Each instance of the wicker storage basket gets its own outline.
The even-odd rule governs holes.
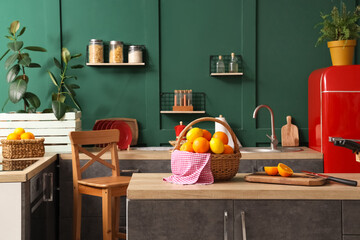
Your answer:
[[[29,160],[21,159],[15,160],[3,159],[3,160],[0,164],[2,164],[3,165],[2,170],[5,171],[11,171],[22,170],[26,168],[36,162],[38,160]]]
[[[3,158],[9,159],[28,158],[36,157],[40,157],[44,156],[45,151],[44,148],[44,138],[40,138],[36,139],[14,140],[9,140],[3,139],[1,140],[2,146],[2,152]]]
[[[230,180],[237,174],[239,166],[241,155],[235,134],[234,133],[228,124],[222,121],[215,118],[208,117],[204,117],[195,120],[188,124],[183,130],[180,134],[178,139],[182,139],[187,131],[195,124],[200,122],[209,121],[217,122],[223,125],[230,133],[234,143],[234,154],[212,154],[210,159],[211,163],[211,170],[215,181],[225,181]],[[175,144],[174,150],[179,150],[181,144],[179,140]]]

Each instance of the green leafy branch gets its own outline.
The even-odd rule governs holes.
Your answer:
[[[25,101],[24,102],[24,109],[17,112],[35,112],[41,103],[39,98],[33,93],[27,91],[27,85],[29,81],[29,77],[26,75],[25,68],[38,68],[42,67],[37,63],[33,63],[28,52],[24,52],[24,50],[46,52],[46,49],[36,46],[29,46],[23,47],[24,43],[18,40],[19,37],[25,33],[26,27],[23,27],[19,32],[20,26],[20,21],[13,21],[8,29],[9,35],[4,36],[11,41],[7,45],[7,51],[0,57],[0,61],[9,53],[13,53],[5,60],[5,69],[9,69],[6,76],[6,79],[9,84],[9,95],[2,108],[2,112],[9,100],[13,103],[17,103],[21,100]]]
[[[60,81],[58,81],[54,74],[48,70],[48,73],[52,82],[57,88],[57,92],[52,94],[52,110],[54,114],[58,120],[62,118],[65,114],[67,110],[71,109],[71,107],[65,103],[66,98],[69,97],[77,109],[82,110],[78,102],[75,97],[76,95],[75,89],[81,88],[76,84],[67,82],[71,79],[77,80],[77,77],[72,75],[66,75],[69,66],[68,65],[71,60],[77,58],[81,56],[81,54],[76,54],[72,56],[67,48],[62,48],[61,58],[64,64],[64,68],[62,65],[58,60],[59,59],[54,58],[54,63],[56,67],[60,69]],[[74,65],[69,68],[76,69],[83,68],[83,65],[79,64],[78,65]]]

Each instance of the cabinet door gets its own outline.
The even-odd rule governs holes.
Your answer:
[[[358,237],[360,240],[360,227],[359,229],[360,223],[360,201],[356,200],[343,200],[342,203],[343,224],[343,234],[355,235],[359,235]]]
[[[211,240],[232,240],[233,224],[233,200],[128,200],[128,240],[154,239],[161,240],[198,240],[202,239]],[[226,211],[227,217],[224,216]]]
[[[341,231],[341,201],[280,200],[239,200],[234,202],[234,240],[261,240],[265,239],[270,240],[286,239],[299,240],[309,239],[324,240],[337,240],[342,238]],[[245,235],[242,229],[245,224]],[[246,236],[244,239],[243,234]]]

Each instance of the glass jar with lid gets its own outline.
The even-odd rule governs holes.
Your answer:
[[[123,42],[119,41],[110,41],[109,52],[109,63],[123,63]]]
[[[143,46],[141,45],[131,45],[129,46],[128,55],[128,62],[131,63],[143,63]]]
[[[91,63],[103,63],[104,61],[104,48],[103,41],[98,39],[91,39],[89,43],[88,50],[88,58],[89,56],[88,62]]]

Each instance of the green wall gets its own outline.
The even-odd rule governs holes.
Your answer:
[[[260,111],[256,120],[252,118],[252,112],[258,104],[266,104],[273,108],[275,119],[276,134],[280,139],[280,129],[286,122],[286,116],[291,115],[295,124],[299,127],[301,144],[307,144],[307,78],[313,70],[331,65],[329,53],[325,44],[314,48],[319,31],[313,27],[320,19],[319,12],[329,12],[333,5],[339,5],[339,0],[309,0],[295,1],[277,0],[273,1],[261,0],[184,0],[106,0],[102,1],[76,0],[47,0],[17,1],[17,10],[13,11],[13,1],[3,0],[0,12],[0,36],[7,33],[7,27],[15,18],[28,28],[23,41],[28,45],[39,45],[48,49],[47,53],[34,53],[32,59],[44,66],[40,69],[31,70],[29,89],[40,96],[42,101],[41,110],[50,106],[50,93],[54,90],[46,71],[50,69],[56,72],[51,61],[52,57],[59,57],[61,47],[66,47],[73,53],[81,53],[86,55],[86,46],[90,38],[99,38],[105,41],[120,40],[127,44],[142,44],[146,46],[146,67],[86,67],[76,72],[79,86],[78,99],[83,109],[82,125],[84,130],[91,130],[96,119],[115,117],[137,118],[140,130],[140,144],[151,146],[163,144],[175,138],[173,128],[180,120],[186,124],[199,117],[224,115],[244,146],[268,145],[268,140],[265,135],[270,132],[270,114],[265,110]],[[206,114],[160,114],[160,92],[173,92],[174,89],[191,89],[196,92],[206,92]],[[226,55],[232,52],[243,55],[245,76],[241,77],[209,77],[209,55]],[[0,105],[4,102],[7,96],[6,72],[1,66],[0,75],[4,77],[0,84]],[[5,52],[7,40],[3,37],[0,41],[0,50]],[[22,107],[8,104],[5,112],[16,110]],[[359,1],[345,0],[349,7],[355,6]],[[214,124],[206,123],[199,125],[214,130]],[[77,62],[85,63],[85,56]],[[359,55],[357,49],[356,64]]]

